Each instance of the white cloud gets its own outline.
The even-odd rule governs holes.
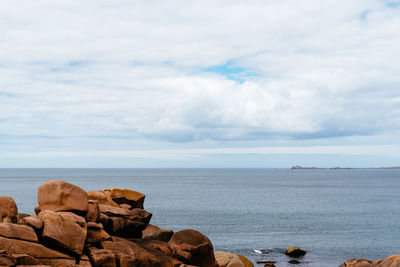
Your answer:
[[[333,1],[141,1],[75,1],[57,2],[43,1],[20,1],[18,7],[11,1],[2,1],[0,15],[0,76],[0,135],[87,136],[127,136],[175,141],[210,140],[245,140],[288,137],[308,138],[400,132],[400,34],[400,8],[390,8],[381,0]],[[222,72],[206,72],[207,68],[228,63],[246,69],[240,81],[230,79]]]

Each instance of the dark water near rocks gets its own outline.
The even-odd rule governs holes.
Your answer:
[[[110,187],[120,187],[133,189],[146,194],[145,208],[154,214],[151,223],[176,230],[191,228],[196,229],[206,234],[212,241],[216,250],[224,250],[241,253],[254,260],[269,260],[276,261],[278,266],[289,266],[287,257],[281,253],[286,247],[294,245],[310,251],[301,261],[306,263],[299,266],[337,266],[346,259],[357,257],[364,257],[372,259],[384,258],[393,254],[400,254],[400,170],[300,170],[278,169],[0,169],[0,195],[10,195],[15,199],[21,212],[32,213],[36,202],[37,187],[46,180],[61,179],[78,185],[86,190],[102,189]],[[253,249],[266,249],[273,252],[265,255],[254,254]]]

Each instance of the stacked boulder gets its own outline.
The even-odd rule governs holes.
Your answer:
[[[249,266],[249,261],[244,258],[235,257],[235,265],[227,265],[226,258],[217,261],[214,253],[212,244],[206,236],[196,230],[183,230],[176,233],[171,230],[149,224],[152,214],[146,211],[143,206],[145,195],[131,190],[115,188],[87,192],[75,185],[61,181],[50,181],[41,185],[38,190],[38,205],[35,209],[36,215],[19,214],[18,209],[13,199],[9,197],[0,196],[0,266],[101,266],[108,267],[149,266],[172,267],[196,266],[203,267],[236,266],[240,267]]]
[[[346,261],[339,266],[340,267],[399,267],[400,265],[400,255],[393,255],[383,260],[379,260],[374,262],[370,260],[362,258],[357,258],[349,260]]]

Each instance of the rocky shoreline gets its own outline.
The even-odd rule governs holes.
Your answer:
[[[113,188],[87,192],[75,185],[61,181],[50,181],[38,186],[38,205],[34,208],[35,215],[18,213],[18,209],[13,199],[7,196],[0,196],[0,266],[64,266],[68,267],[77,266],[85,266],[126,267],[130,266],[187,267],[191,266],[208,267],[254,267],[253,263],[243,255],[220,251],[215,251],[211,242],[204,234],[192,229],[183,230],[175,233],[171,230],[150,224],[152,214],[144,209],[145,194],[128,189]],[[365,259],[353,259],[345,262],[340,266],[361,267],[389,267],[400,266],[400,256],[394,256],[374,263]],[[291,246],[285,253],[289,256],[294,258],[304,256],[306,251]],[[275,266],[274,262],[259,262],[265,266]],[[291,260],[291,264],[301,264],[296,260]]]

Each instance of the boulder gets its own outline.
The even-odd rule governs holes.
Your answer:
[[[76,255],[81,255],[84,247],[84,242],[85,242],[87,233],[86,222],[84,218],[70,212],[55,212],[48,210],[44,210],[39,214],[39,218],[44,222],[43,232],[42,230],[41,238],[45,244]]]
[[[371,266],[378,267],[396,267],[400,266],[400,255],[393,255],[389,257],[383,260],[381,260],[376,262]]]
[[[240,258],[242,262],[245,266],[246,267],[254,267],[254,264],[247,258],[241,254],[234,254],[236,255]]]
[[[88,197],[90,200],[94,200],[98,202],[98,204],[111,206],[115,207],[119,207],[119,205],[115,202],[113,201],[109,192],[107,194],[105,191],[99,190],[88,191]]]
[[[74,267],[76,264],[76,260],[74,259],[39,259],[40,264],[48,266],[57,267]],[[33,265],[32,267],[34,267]]]
[[[289,256],[290,257],[296,258],[306,255],[307,252],[304,250],[297,247],[288,247],[285,252],[285,254]]]
[[[119,252],[115,253],[116,261],[118,267],[127,267],[138,266],[138,265],[136,261],[133,257],[133,256],[123,253],[117,253]]]
[[[12,198],[8,196],[0,196],[0,223],[3,222],[8,222],[15,223],[17,222],[18,210],[17,206],[13,199],[14,198]]]
[[[18,220],[18,224],[25,225],[26,225],[33,228],[34,230],[39,231],[43,228],[43,221],[38,217],[34,215],[23,218],[19,222]]]
[[[142,230],[147,226],[143,224],[143,223],[127,219],[123,217],[109,217],[105,229],[109,234],[128,238],[141,238],[142,232]]]
[[[374,263],[370,260],[363,258],[355,258],[346,261],[339,266],[342,267],[372,267],[371,264]]]
[[[17,218],[17,222],[18,222],[22,219],[26,217],[30,216],[30,214],[20,213],[18,213]]]
[[[15,224],[9,223],[0,223],[0,236],[16,239],[24,240],[32,242],[38,242],[38,240],[37,236],[35,232],[31,227],[24,225]]]
[[[100,220],[100,212],[98,202],[94,200],[89,200],[88,203],[88,211],[85,218],[87,222],[99,222]]]
[[[172,251],[167,242],[164,242],[156,240],[148,240],[136,239],[132,239],[128,241],[130,241],[139,245],[143,247],[145,247],[157,250],[163,253],[168,256],[173,256],[172,253]],[[117,238],[115,237],[112,239],[114,240]]]
[[[133,191],[133,190],[117,188],[112,188],[104,190],[109,193],[110,191],[110,195],[113,201],[119,204],[127,204],[133,207],[134,208],[139,208],[143,209],[143,205],[145,197],[145,195],[139,192]]]
[[[172,250],[174,257],[186,264],[195,265],[201,267],[215,267],[219,265],[216,261],[213,250],[213,246],[210,240],[203,234],[197,231],[193,230],[182,230],[174,234],[169,242],[170,247]]]
[[[301,262],[297,260],[293,259],[291,260],[289,260],[288,263],[291,264],[301,264]]]
[[[79,215],[85,216],[88,210],[88,194],[84,190],[77,186],[63,181],[48,181],[39,186],[38,191],[38,200],[39,206],[41,211],[47,210],[56,211],[68,211],[77,213]]]
[[[142,239],[149,240],[157,240],[165,242],[169,242],[169,241],[174,233],[172,230],[165,228],[161,228],[157,226],[150,224],[148,224],[144,230],[142,232]]]
[[[14,266],[15,262],[14,261],[10,256],[6,255],[0,255],[0,266]]]
[[[237,255],[228,252],[220,251],[216,251],[215,253],[214,251],[215,258],[217,262],[219,267],[245,267],[245,266],[241,260]]]
[[[109,205],[99,204],[99,208],[100,212],[108,216],[120,216],[118,217],[126,216],[130,216],[132,211],[118,207],[111,206]]]
[[[107,240],[111,240],[111,236],[108,233],[101,229],[89,229],[88,227],[87,232],[86,243],[95,244],[97,244]]]
[[[158,266],[159,267],[176,267],[181,265],[182,263],[177,260],[167,256],[163,253],[157,250],[145,247],[140,245],[123,239],[119,239],[119,241],[112,242],[108,241],[102,242],[102,247],[105,249],[110,250],[116,253],[121,253],[126,254],[132,256],[137,266],[146,267]]]
[[[0,249],[5,251],[8,255],[17,254],[27,254],[37,259],[41,259],[45,258],[50,259],[73,259],[71,256],[55,250],[46,247],[38,243],[30,242],[21,240],[4,238],[5,237],[0,237]]]
[[[40,264],[39,260],[35,258],[30,255],[26,254],[13,254],[12,257],[16,263],[16,265],[36,265]]]
[[[115,255],[112,251],[104,249],[99,249],[94,247],[92,247],[88,249],[89,253],[88,254],[89,256],[93,266],[96,267],[117,267]]]

